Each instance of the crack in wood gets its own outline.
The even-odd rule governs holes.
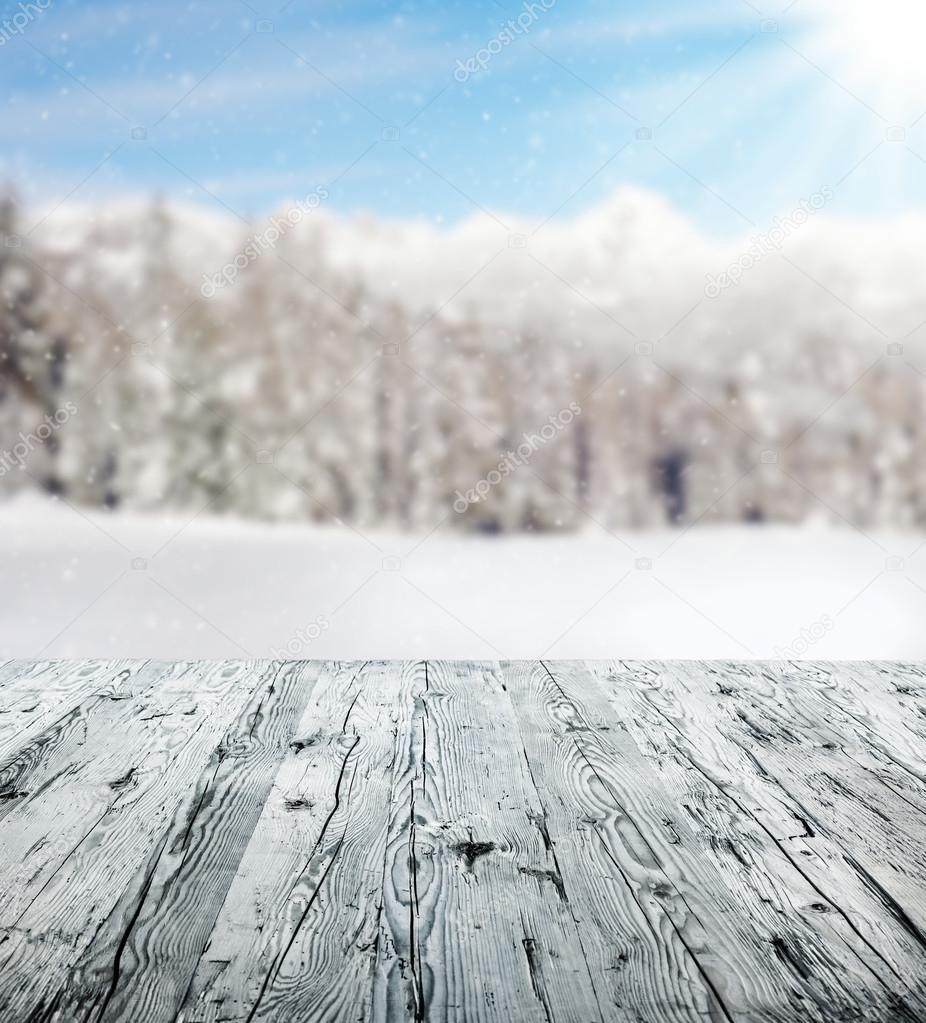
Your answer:
[[[337,662],[274,662],[272,666],[126,664],[1,666],[0,714],[15,707],[23,734],[4,745],[0,791],[0,1018],[46,1023],[250,1023],[312,1018],[313,1023],[540,1019],[548,1023],[749,1023],[924,1023],[926,1019],[926,790],[923,668],[903,665],[792,666],[779,673],[754,664],[542,662],[523,664]]]

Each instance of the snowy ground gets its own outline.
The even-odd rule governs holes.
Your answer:
[[[2,595],[0,599],[0,655],[26,657],[152,656],[164,658],[270,656],[277,652],[311,658],[517,657],[749,658],[793,655],[816,658],[926,658],[926,548],[923,536],[896,534],[866,537],[847,529],[736,528],[626,534],[633,551],[605,532],[578,536],[477,539],[434,534],[426,538],[378,534],[361,537],[345,529],[265,526],[219,520],[102,515],[29,499],[0,506]]]

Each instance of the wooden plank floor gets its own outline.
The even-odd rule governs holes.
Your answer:
[[[54,1023],[223,1023],[386,1020],[483,1021],[926,1021],[926,667],[888,664],[548,663],[88,662],[0,663],[0,1020]]]

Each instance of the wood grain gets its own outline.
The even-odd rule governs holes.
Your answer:
[[[212,908],[202,900],[227,870],[256,805],[263,805],[262,777],[280,750],[281,733],[306,689],[292,666],[279,682],[288,702],[275,714],[279,666],[233,663],[204,669],[205,678],[183,682],[196,687],[197,714],[178,713],[147,723],[148,748],[137,749],[133,777],[96,819],[86,820],[86,833],[65,854],[49,882],[36,880],[33,894],[11,928],[12,947],[3,973],[11,981],[0,994],[0,1012],[44,1017],[103,1019],[155,1017],[178,983],[174,974],[163,980],[162,971],[185,953],[198,957],[196,935]],[[169,907],[178,910],[167,928],[158,926]],[[247,769],[254,784],[237,792]],[[168,702],[176,695],[169,687],[163,696]],[[150,1004],[146,992],[158,989]],[[111,779],[119,783],[128,771]]]
[[[627,948],[626,992],[616,991],[614,997],[640,1001],[637,1013],[724,1020],[762,1014],[781,997],[783,978],[773,950],[740,911],[711,860],[701,855],[684,815],[603,696],[591,673],[581,664],[514,666],[508,676],[515,706],[539,787],[549,793],[557,812],[556,834],[562,844],[583,842],[572,878],[582,877],[590,895],[602,904],[601,919],[617,917],[634,923],[636,938]]]
[[[388,816],[395,742],[392,713],[399,691],[400,673],[382,664],[341,664],[324,670],[305,710],[201,960],[186,1002],[185,1020],[353,1019],[362,1017],[370,986],[357,980],[371,975],[381,898],[385,827]]]
[[[35,661],[9,667],[7,680],[0,692],[0,763],[6,763],[14,754],[54,725],[77,711],[86,700],[91,703],[109,699],[120,699],[132,694],[132,681],[145,671],[146,662],[117,661],[113,662],[89,661],[73,664]]]
[[[836,836],[818,822],[827,795],[821,791],[800,801],[790,791],[798,782],[792,774],[782,786],[771,769],[773,747],[799,745],[809,763],[814,761],[814,738],[808,734],[798,741],[800,688],[778,696],[792,709],[776,724],[769,704],[770,692],[783,684],[765,669],[754,665],[638,664],[617,663],[605,666],[592,665],[642,747],[646,749],[701,835],[705,853],[725,872],[728,885],[777,950],[791,977],[794,998],[812,1018],[832,1018],[834,1013],[852,1014],[858,1004],[865,1005],[870,1019],[920,1018],[924,1008],[922,1001],[923,948],[904,922],[894,916],[844,851],[858,825],[850,799],[843,799],[844,825]],[[759,701],[769,713],[756,712]]]
[[[400,735],[387,849],[384,903],[372,1019],[467,1020],[553,1019],[571,1022],[603,1018],[564,884],[543,831],[541,806],[518,744],[510,742],[513,721],[500,672],[489,665],[430,662],[411,671],[400,712]]]
[[[36,1023],[327,1023],[406,1020],[664,1023],[926,1023],[926,668],[883,663],[431,662],[12,662],[0,663],[0,1019]]]

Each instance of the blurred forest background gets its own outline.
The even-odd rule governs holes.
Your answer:
[[[314,208],[266,244],[273,219],[250,225],[195,207],[152,199],[60,214],[34,227],[11,193],[0,206],[0,434],[4,439],[0,494],[42,489],[89,508],[211,511],[257,519],[326,522],[420,530],[436,525],[488,532],[572,530],[593,519],[607,528],[642,528],[699,521],[795,523],[814,518],[866,527],[926,525],[925,377],[911,357],[911,335],[926,316],[926,291],[916,225],[853,227],[818,218],[788,241],[790,260],[771,253],[723,290],[706,287],[750,242],[715,245],[653,193],[625,188],[580,217],[551,224],[540,231],[478,215],[443,233],[425,224],[333,216]],[[573,402],[581,412],[509,472],[493,474],[508,453]],[[487,477],[492,484],[463,509],[459,497]],[[44,417],[70,408],[51,431],[35,434]]]
[[[0,565],[5,584],[0,656],[359,657],[923,658],[926,566],[926,66],[921,58],[926,9],[918,0],[805,0],[772,4],[719,0],[521,2],[214,0],[11,0],[0,13],[5,140],[0,166]]]

